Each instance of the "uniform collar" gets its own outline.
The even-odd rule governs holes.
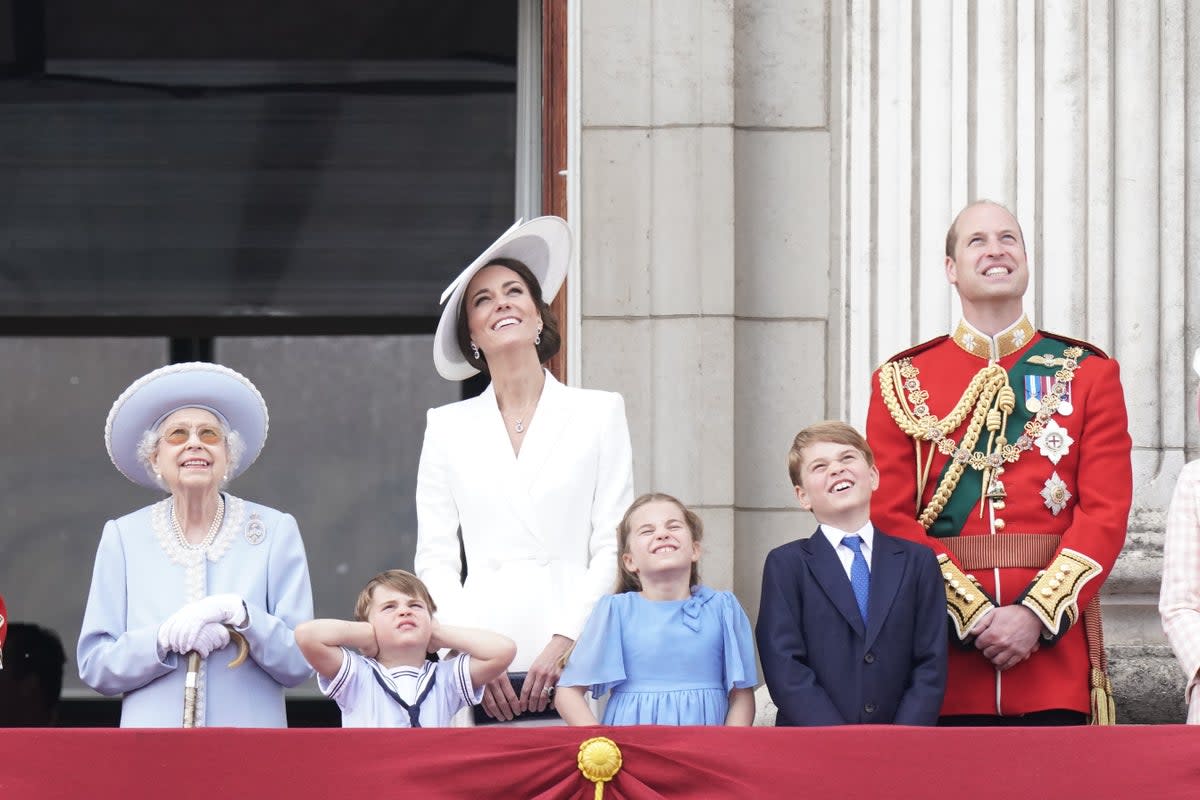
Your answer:
[[[989,336],[978,330],[964,319],[960,320],[952,335],[953,341],[963,350],[982,359],[997,361],[1020,350],[1031,342],[1036,334],[1036,330],[1026,315],[1022,315],[1015,323],[994,337]]]

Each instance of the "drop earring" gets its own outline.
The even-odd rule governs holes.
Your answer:
[[[541,337],[540,335],[542,331],[542,327],[540,324],[535,335],[535,346],[541,345]]]
[[[480,351],[477,345],[473,342],[471,342],[470,347],[472,351],[474,359],[479,360],[481,356]]]

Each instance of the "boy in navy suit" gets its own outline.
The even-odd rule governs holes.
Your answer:
[[[945,592],[935,557],[928,547],[889,536],[870,525],[870,499],[880,480],[869,445],[855,429],[838,421],[824,421],[804,429],[795,438],[789,453],[789,472],[799,505],[814,514],[820,526],[810,538],[793,541],[770,551],[765,564],[756,636],[766,684],[778,709],[776,725],[900,724],[935,725],[944,695],[948,636],[945,626]]]

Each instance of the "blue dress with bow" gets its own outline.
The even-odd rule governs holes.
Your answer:
[[[723,725],[728,711],[728,693],[734,688],[753,688],[757,679],[752,632],[748,619],[733,593],[697,586],[687,601],[652,601],[635,592],[604,596],[598,602],[576,644],[559,682],[565,686],[586,686],[596,699],[612,691],[602,722],[607,725],[663,724],[668,725]]]

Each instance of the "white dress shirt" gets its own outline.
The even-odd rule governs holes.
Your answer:
[[[851,569],[855,551],[842,543],[842,539],[848,535],[857,535],[862,539],[861,550],[869,570],[872,562],[873,541],[874,527],[869,521],[861,528],[852,532],[844,531],[823,523],[819,526],[822,533],[834,548],[838,557],[841,562],[848,579],[851,575]]]

